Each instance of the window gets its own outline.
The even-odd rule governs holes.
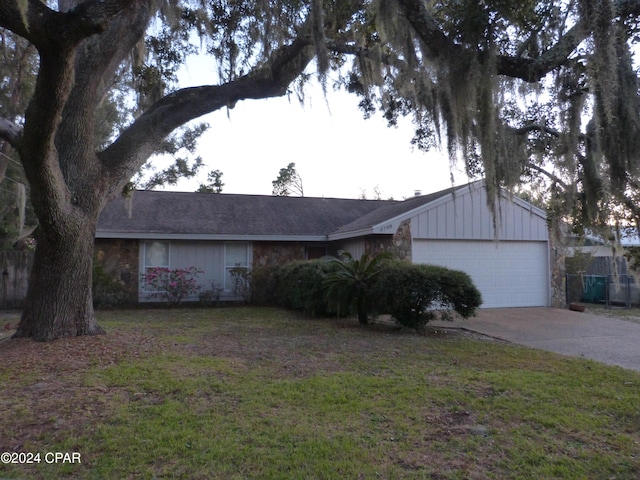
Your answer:
[[[169,268],[169,260],[170,242],[166,241],[147,241],[144,245],[144,270],[145,274],[151,268],[162,267]],[[150,291],[145,284],[144,289],[146,291]]]
[[[224,287],[226,291],[234,291],[234,282],[231,274],[231,270],[238,267],[248,269],[249,265],[248,245],[244,243],[227,243],[225,246],[225,283]]]

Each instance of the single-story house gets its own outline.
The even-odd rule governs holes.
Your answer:
[[[237,266],[248,267],[279,264],[296,259],[312,259],[346,250],[357,258],[364,253],[392,252],[396,257],[417,263],[440,265],[465,271],[470,275],[483,295],[484,307],[549,306],[552,302],[549,234],[544,211],[523,200],[503,192],[500,196],[496,232],[493,218],[487,206],[484,184],[480,181],[426,195],[413,197],[400,201],[171,192],[165,191],[135,191],[130,199],[118,198],[106,206],[99,220],[96,237],[96,256],[105,271],[115,276],[128,287],[132,301],[153,301],[140,283],[141,273],[150,267],[164,266],[172,268],[195,266],[203,271],[200,280],[203,290],[217,284],[224,292],[223,298],[233,299],[229,270]]]

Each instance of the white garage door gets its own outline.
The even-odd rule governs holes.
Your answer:
[[[470,275],[483,297],[483,308],[539,306],[549,306],[549,290],[548,255],[546,242],[518,242],[414,240],[413,249],[413,261],[417,263],[438,265],[464,271]]]

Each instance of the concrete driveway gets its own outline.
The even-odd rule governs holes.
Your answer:
[[[567,355],[592,359],[596,361],[629,369],[640,371],[640,324],[592,314],[575,312],[563,309],[547,308],[506,308],[504,309],[480,309],[477,317],[457,320],[453,322],[433,322],[437,326],[462,328],[517,344]]]

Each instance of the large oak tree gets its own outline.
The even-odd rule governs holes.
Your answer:
[[[330,78],[361,97],[360,105],[366,116],[380,110],[392,125],[403,115],[412,115],[417,128],[413,143],[421,149],[445,144],[452,159],[461,157],[469,173],[485,175],[489,191],[527,179],[548,178],[555,186],[557,215],[605,222],[602,211],[640,217],[633,195],[640,191],[638,179],[638,86],[631,45],[635,38],[640,0],[519,1],[331,0],[186,0],[171,2],[160,0],[3,0],[0,4],[0,27],[22,38],[36,49],[39,57],[35,88],[24,114],[13,117],[0,109],[0,138],[17,150],[31,188],[31,201],[39,221],[36,252],[27,299],[16,336],[30,336],[38,340],[102,333],[93,312],[91,286],[93,243],[97,219],[106,202],[119,193],[173,131],[205,114],[232,107],[239,101],[285,95],[306,80],[312,65],[326,89]],[[178,89],[174,72],[201,41],[220,68],[210,85]],[[123,85],[132,89],[120,97],[121,104],[136,98],[135,110],[126,123],[105,134],[101,109]]]

